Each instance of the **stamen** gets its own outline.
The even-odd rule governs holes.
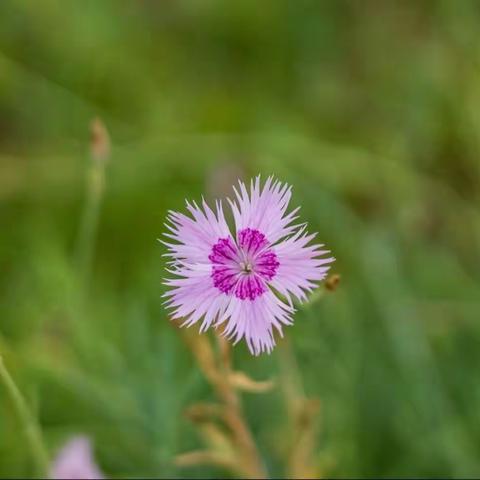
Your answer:
[[[265,235],[254,229],[247,228],[237,233],[238,244],[229,237],[220,239],[213,247],[209,258],[212,263],[212,277],[215,287],[227,295],[234,294],[237,298],[253,300],[268,290],[266,283],[274,277],[280,264],[276,255],[269,245]]]

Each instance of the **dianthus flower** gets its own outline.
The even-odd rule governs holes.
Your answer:
[[[224,215],[222,203],[217,200],[214,212],[203,199],[200,207],[195,202],[186,204],[191,216],[171,211],[168,216],[168,241],[164,242],[168,249],[166,256],[170,258],[168,271],[176,278],[166,279],[165,284],[170,288],[165,294],[167,307],[172,309],[171,315],[173,319],[184,319],[182,326],[190,326],[201,321],[200,332],[206,331],[211,326],[216,328],[223,325],[222,333],[236,343],[244,338],[250,351],[256,355],[266,351],[270,353],[275,344],[274,329],[283,337],[282,326],[292,324],[294,310],[293,299],[302,302],[326,275],[333,258],[324,256],[329,252],[322,249],[323,245],[310,243],[316,235],[306,232],[306,224],[296,224],[298,208],[287,214],[287,210],[291,195],[291,187],[269,177],[263,186],[258,177],[251,181],[249,190],[241,181],[235,191],[234,200],[228,199],[234,218],[235,234],[228,226]]]
[[[60,451],[55,459],[51,468],[50,479],[75,480],[79,479],[92,480],[100,480],[104,478],[102,473],[94,461],[90,440],[84,436],[75,436],[66,443]]]

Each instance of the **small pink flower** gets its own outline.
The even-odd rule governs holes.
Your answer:
[[[329,252],[320,248],[324,245],[310,244],[315,235],[307,233],[305,224],[294,224],[298,208],[287,214],[287,209],[291,195],[291,187],[269,177],[262,188],[258,176],[250,185],[250,190],[240,181],[238,190],[234,188],[236,199],[228,201],[232,210],[235,224],[235,235],[231,231],[225,219],[221,202],[217,200],[215,213],[202,199],[202,206],[187,202],[187,208],[192,217],[170,211],[168,217],[170,224],[165,225],[171,232],[164,234],[176,243],[164,242],[170,252],[165,255],[171,258],[169,271],[176,278],[166,279],[165,284],[171,288],[165,295],[167,308],[173,309],[172,319],[185,318],[183,325],[190,326],[201,320],[200,332],[224,324],[223,333],[236,343],[244,337],[250,351],[256,355],[264,351],[271,352],[275,344],[273,333],[275,328],[282,337],[282,326],[292,324],[293,298],[304,302],[307,293],[317,286],[315,282],[323,280],[334,258],[323,256]]]
[[[76,436],[69,441],[60,451],[54,461],[52,467],[50,474],[50,479],[80,480],[82,479],[89,480],[103,479],[104,477],[95,463],[93,457],[91,445],[89,439],[83,436]]]

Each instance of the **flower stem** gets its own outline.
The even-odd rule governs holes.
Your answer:
[[[217,397],[222,403],[222,415],[224,422],[231,434],[233,443],[236,447],[237,458],[234,467],[240,477],[260,479],[268,478],[266,471],[252,433],[245,418],[238,392],[229,380],[232,370],[230,346],[223,337],[217,335],[220,349],[220,360],[215,356],[212,346],[206,336],[201,336],[187,332],[182,332],[202,372],[214,389]]]
[[[87,195],[80,227],[77,248],[77,258],[78,266],[83,281],[87,282],[90,272],[99,217],[101,202],[103,197],[105,176],[104,168],[103,164],[93,163],[90,167],[87,180]]]
[[[14,381],[5,365],[0,355],[0,380],[4,385],[7,392],[17,412],[19,419],[23,426],[26,439],[31,449],[32,456],[36,465],[38,475],[43,479],[48,472],[49,466],[49,459],[47,451],[44,444],[42,434],[39,425],[28,407],[26,402],[22,394]]]
[[[220,360],[220,371],[219,382],[217,387],[219,394],[223,399],[227,407],[227,418],[229,418],[229,423],[235,436],[237,444],[243,453],[243,458],[244,474],[253,478],[261,479],[267,477],[263,464],[251,431],[245,419],[240,398],[236,390],[229,381],[229,374],[232,370],[231,359],[231,347],[227,340],[217,333],[216,337],[221,351]]]
[[[110,154],[110,138],[107,130],[104,124],[98,119],[94,119],[90,126],[91,137],[90,146],[90,164],[87,174],[86,197],[77,243],[76,258],[80,274],[83,282],[87,284],[93,258],[96,235],[98,227],[101,206],[105,188],[105,170]]]

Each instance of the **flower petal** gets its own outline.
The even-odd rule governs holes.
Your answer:
[[[95,463],[93,456],[90,440],[84,436],[76,436],[66,443],[57,455],[52,464],[50,474],[50,478],[55,479],[104,479],[103,475]]]
[[[297,227],[290,224],[297,218],[295,215],[298,209],[294,210],[290,214],[285,215],[291,196],[291,187],[269,177],[262,189],[260,186],[260,175],[250,182],[250,193],[243,182],[239,182],[239,189],[234,188],[236,197],[235,201],[229,200],[234,216],[237,234],[244,229],[248,228],[257,230],[263,233],[270,243],[274,243],[284,237],[292,233]]]
[[[170,232],[163,235],[177,243],[162,241],[168,249],[166,256],[174,259],[173,263],[177,265],[179,260],[183,260],[187,264],[199,264],[197,263],[209,264],[208,256],[210,255],[212,246],[217,242],[219,238],[230,236],[230,231],[225,220],[222,205],[218,200],[216,203],[216,214],[202,199],[202,209],[195,202],[191,204],[187,201],[187,208],[193,217],[176,212],[170,211],[168,217],[170,224],[165,224]]]
[[[270,283],[273,288],[286,297],[290,304],[292,303],[292,295],[300,301],[304,301],[307,293],[317,286],[314,282],[318,282],[324,279],[330,267],[329,264],[334,261],[333,257],[321,258],[329,251],[321,250],[323,245],[316,244],[308,245],[316,234],[309,234],[305,230],[304,226],[292,236],[280,242],[275,246],[274,250],[277,256],[279,263],[277,274]]]
[[[203,318],[200,330],[202,332],[208,329],[213,322],[217,320],[222,319],[230,300],[230,297],[222,294],[218,289],[214,287],[210,274],[210,270],[206,271],[203,269],[196,270],[183,268],[175,273],[183,278],[166,279],[164,284],[172,288],[162,296],[167,299],[165,302],[166,307],[173,309],[171,316],[172,319],[184,319],[182,326],[190,326],[196,323]]]
[[[275,345],[275,340],[273,334],[273,327],[277,330],[281,336],[283,336],[282,325],[289,325],[293,322],[291,316],[294,311],[292,307],[287,305],[280,300],[271,290],[252,301],[248,300],[242,300],[232,296],[227,309],[221,320],[217,321],[214,326],[217,327],[223,323],[226,323],[222,334],[230,338],[234,338],[234,344],[245,338],[248,348],[252,354],[257,355],[265,351],[270,353]]]

